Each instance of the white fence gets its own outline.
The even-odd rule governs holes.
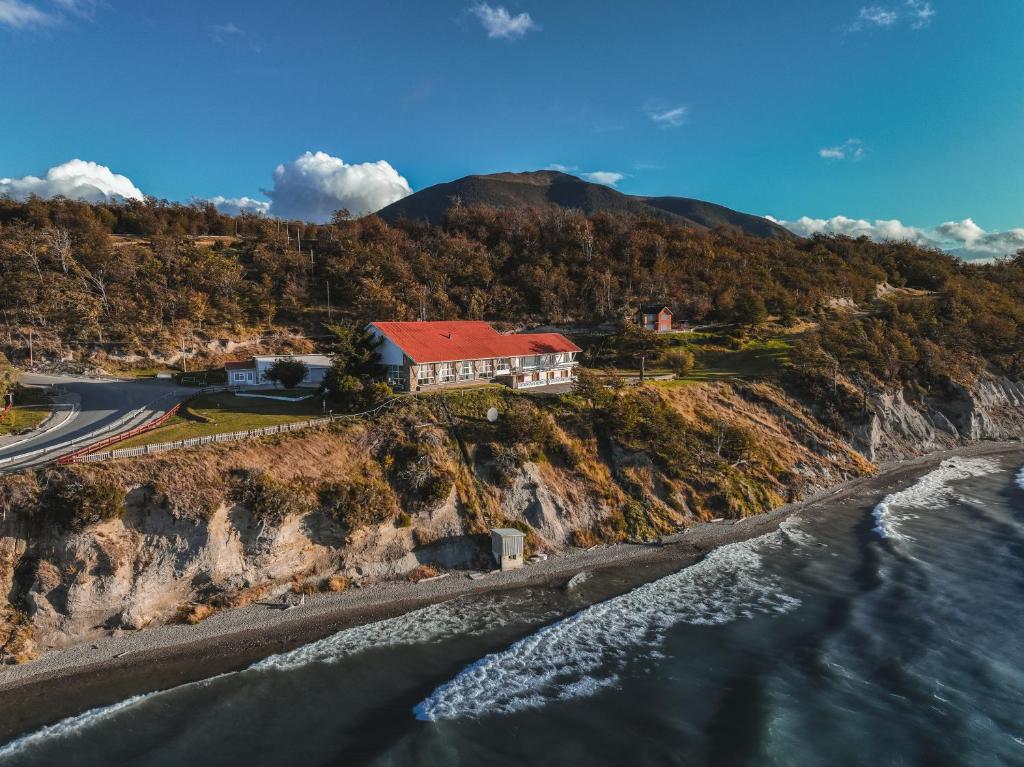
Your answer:
[[[367,411],[354,414],[340,414],[298,422],[241,431],[215,434],[168,442],[129,448],[116,449],[110,451],[79,456],[75,458],[75,462],[94,462],[141,456],[218,443],[238,441],[253,438],[297,431],[313,427],[326,425],[338,421],[359,418],[374,415],[412,395],[405,394],[386,401]]]

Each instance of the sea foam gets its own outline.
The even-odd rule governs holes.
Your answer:
[[[1016,476],[1016,481],[1021,490],[1024,491],[1024,467],[1022,467],[1019,472]]]
[[[356,654],[372,649],[433,643],[458,635],[477,635],[522,618],[516,605],[521,603],[521,597],[514,595],[501,595],[491,598],[462,598],[421,608],[393,618],[352,628],[284,653],[271,656],[251,666],[252,671],[285,671],[314,663],[337,663]],[[540,616],[540,621],[551,617]]]
[[[23,754],[35,745],[58,739],[70,739],[80,734],[96,724],[159,693],[148,693],[131,697],[110,706],[95,708],[40,729],[8,743],[0,748],[0,764],[13,757]]]
[[[112,705],[93,709],[28,734],[0,748],[0,765],[12,757],[30,752],[33,746],[58,740],[69,741],[85,733],[91,728],[156,696],[163,696],[192,685],[208,685],[222,678],[253,672],[286,671],[317,662],[333,663],[375,648],[436,642],[455,635],[478,634],[518,618],[513,595],[503,595],[490,599],[457,599],[419,609],[394,618],[345,630],[334,635],[287,652],[269,657],[240,672],[232,672],[174,688],[134,696]]]
[[[927,474],[909,488],[886,496],[873,510],[875,522],[874,530],[882,539],[904,540],[908,538],[900,529],[900,522],[914,515],[907,513],[899,513],[895,509],[942,509],[954,494],[951,482],[994,473],[1000,471],[999,465],[987,459],[954,457],[943,461],[938,468]]]
[[[763,570],[760,553],[764,548],[796,543],[789,534],[774,532],[761,537],[720,547],[696,564],[623,595],[592,606],[544,628],[497,653],[486,656],[437,689],[413,711],[422,720],[453,719],[539,708],[557,701],[590,696],[615,684],[632,657],[656,658],[669,628],[678,623],[714,625],[760,614],[783,613],[797,608],[799,600],[780,592],[780,581]]]

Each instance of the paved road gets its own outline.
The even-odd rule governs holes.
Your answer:
[[[92,379],[67,376],[24,374],[22,384],[33,386],[54,386],[68,395],[64,399],[75,404],[76,412],[68,419],[59,411],[51,423],[60,423],[56,428],[44,428],[44,432],[18,444],[5,446],[0,442],[0,459],[32,453],[46,447],[54,447],[85,436],[117,421],[133,411],[151,405],[140,417],[125,424],[120,430],[126,430],[170,408],[190,391],[170,381],[158,380],[131,381]],[[45,459],[33,458],[11,463],[0,463],[0,473],[29,467],[53,458],[63,452],[70,452],[73,447],[47,455]],[[104,438],[116,432],[111,431],[96,438]]]

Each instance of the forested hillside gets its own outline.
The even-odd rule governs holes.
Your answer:
[[[1024,370],[1024,255],[992,265],[968,265],[943,253],[903,243],[879,244],[839,237],[802,240],[770,240],[724,232],[702,231],[655,219],[602,213],[591,216],[554,209],[452,208],[441,226],[407,222],[390,225],[373,216],[353,220],[342,213],[328,226],[221,215],[210,205],[182,206],[156,202],[109,206],[33,199],[27,202],[0,200],[0,351],[19,364],[28,358],[30,338],[35,353],[86,356],[100,350],[145,357],[173,353],[188,339],[233,339],[248,335],[292,331],[316,339],[327,323],[360,322],[372,319],[479,318],[519,326],[542,323],[590,323],[617,318],[640,301],[659,300],[674,306],[679,320],[755,324],[771,314],[784,323],[807,317],[817,327],[800,346],[797,362],[824,375],[830,368],[873,375],[880,380],[931,383],[949,376],[959,380],[985,369],[1019,378]]]

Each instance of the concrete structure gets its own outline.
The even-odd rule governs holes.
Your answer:
[[[323,381],[327,371],[332,365],[331,359],[325,355],[314,354],[310,355],[278,355],[256,356],[246,361],[225,363],[228,386],[264,386],[274,384],[266,378],[267,371],[278,359],[292,359],[302,361],[307,367],[307,375],[299,385],[303,387],[318,388]]]
[[[492,554],[502,570],[508,570],[522,567],[524,563],[524,550],[525,536],[523,532],[517,529],[507,528],[497,528],[491,530],[492,548]]]
[[[659,333],[672,332],[673,312],[669,307],[661,304],[643,305],[638,311],[635,318],[638,325],[648,330]]]
[[[574,370],[580,348],[560,334],[501,334],[487,323],[478,321],[447,321],[443,322],[374,322],[367,327],[379,341],[378,356],[388,382],[397,391],[418,391],[478,384],[484,382],[500,382],[517,389],[553,386],[571,383],[575,379]]]

